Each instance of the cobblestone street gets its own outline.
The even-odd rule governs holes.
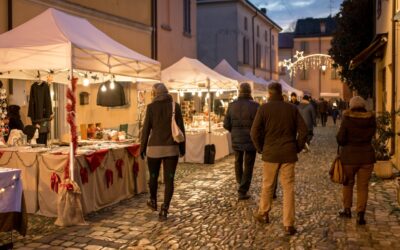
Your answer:
[[[257,207],[262,179],[262,163],[258,156],[250,190],[251,200],[238,202],[233,164],[233,155],[212,166],[182,164],[178,166],[179,170],[175,192],[171,205],[169,219],[165,222],[158,222],[158,213],[150,211],[146,206],[147,194],[141,195],[90,215],[86,218],[89,225],[69,228],[58,228],[52,224],[54,220],[37,216],[30,216],[28,236],[24,238],[17,237],[15,245],[16,249],[34,249],[38,248],[61,249],[225,249],[383,249],[400,249],[400,210],[396,201],[396,187],[393,180],[380,180],[373,176],[370,186],[370,196],[366,214],[367,226],[356,226],[355,219],[344,220],[337,217],[337,213],[341,206],[341,186],[330,182],[327,172],[336,153],[336,145],[335,141],[336,127],[330,126],[316,129],[310,153],[302,153],[296,168],[296,225],[298,233],[291,237],[284,235],[282,223],[282,193],[280,187],[270,217],[271,222],[268,226],[257,223],[251,215]],[[1,234],[3,239],[9,235]]]

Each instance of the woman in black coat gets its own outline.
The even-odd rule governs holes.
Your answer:
[[[179,156],[184,156],[185,152],[185,142],[177,143],[173,140],[171,127],[172,111],[172,105],[175,105],[175,120],[180,129],[184,134],[184,124],[180,107],[177,103],[174,103],[172,97],[163,83],[158,83],[153,86],[152,93],[154,97],[153,102],[147,106],[146,114],[141,136],[141,146],[140,150],[142,159],[144,159],[146,154],[150,178],[149,186],[151,198],[146,204],[155,211],[157,210],[157,199],[158,179],[161,163],[163,163],[165,188],[164,197],[164,202],[161,207],[159,215],[159,220],[166,220],[170,203],[174,190],[174,178],[178,162]]]
[[[14,129],[22,130],[24,129],[24,125],[21,119],[19,111],[20,111],[20,106],[16,105],[11,105],[7,107],[8,111],[7,115],[8,119],[8,124],[9,132]],[[5,141],[9,140],[8,139],[8,134],[5,138]]]
[[[351,218],[351,212],[353,193],[353,189],[355,182],[355,178],[357,178],[357,224],[364,225],[366,222],[364,217],[368,198],[368,188],[369,182],[375,161],[375,152],[371,143],[376,131],[376,121],[373,113],[366,110],[366,102],[361,96],[355,96],[350,101],[350,110],[344,111],[343,118],[337,137],[337,142],[341,147],[340,154],[340,158],[344,168],[344,172],[347,179],[343,186],[343,202],[344,210],[339,212],[339,216],[345,218]]]

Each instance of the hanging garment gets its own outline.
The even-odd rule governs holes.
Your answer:
[[[40,83],[36,82],[31,86],[30,93],[28,115],[31,119],[33,123],[34,122],[45,118],[48,118],[53,114],[52,109],[52,105],[49,86],[46,82],[42,82]]]
[[[100,85],[98,90],[97,97],[97,104],[98,106],[111,107],[121,106],[126,105],[125,95],[123,86],[119,83],[118,82],[114,82],[115,87],[112,90],[110,87],[110,82],[105,82]],[[102,90],[105,86],[106,90],[102,92]]]

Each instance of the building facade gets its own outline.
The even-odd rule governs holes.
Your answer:
[[[157,0],[157,46],[156,59],[161,62],[162,70],[173,64],[183,57],[197,58],[197,49],[196,45],[197,41],[197,27],[196,23],[197,19],[197,5],[195,0]]]
[[[332,17],[325,18],[312,18],[298,19],[295,30],[293,33],[293,39],[292,56],[288,53],[289,49],[286,44],[283,43],[285,38],[289,39],[287,34],[281,34],[282,38],[279,49],[280,55],[280,60],[293,58],[297,51],[303,52],[303,57],[320,54],[321,55],[328,55],[328,52],[331,47],[331,42],[333,33],[336,27],[336,23]],[[305,92],[312,95],[314,97],[336,98],[340,97],[346,100],[350,99],[351,93],[347,86],[341,81],[336,69],[333,67],[328,67],[322,64],[318,67],[312,67],[312,65],[306,65],[302,70],[297,70],[290,82],[293,84],[292,86]],[[287,73],[284,69],[281,69],[282,78],[288,78]]]
[[[222,59],[226,59],[232,66],[241,73],[251,72],[257,76],[270,80],[275,80],[279,79],[278,64],[278,34],[282,29],[266,15],[266,9],[261,10],[256,7],[247,0],[197,0],[197,51],[198,59],[213,69]]]

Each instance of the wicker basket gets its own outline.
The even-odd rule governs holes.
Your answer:
[[[393,168],[393,163],[389,160],[387,161],[377,161],[374,166],[374,171],[377,177],[385,179],[387,178],[391,178],[393,175],[393,171],[392,166]]]

